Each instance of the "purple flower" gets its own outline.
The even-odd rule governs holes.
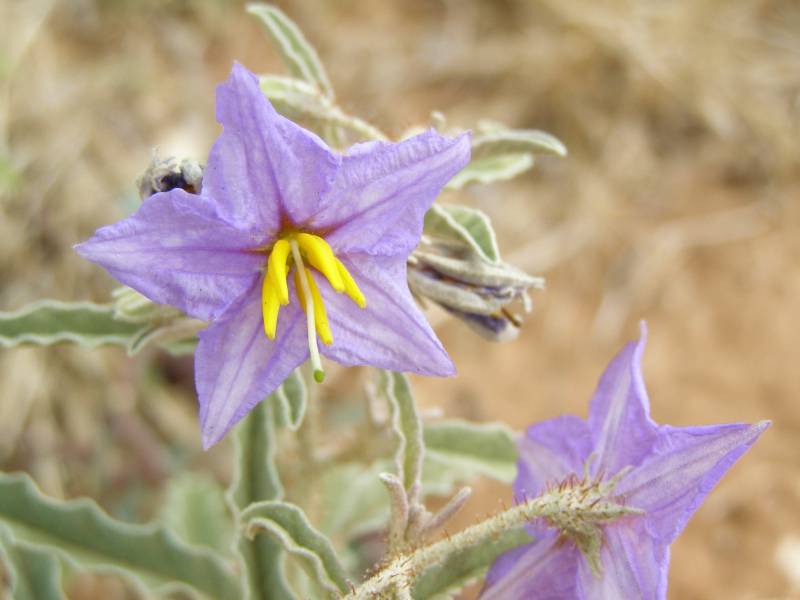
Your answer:
[[[310,357],[319,381],[322,377],[316,337],[323,341],[322,354],[344,365],[368,364],[391,370],[443,376],[454,374],[454,365],[412,299],[406,280],[406,259],[420,240],[424,215],[443,186],[470,161],[469,133],[450,140],[432,130],[398,143],[372,142],[355,145],[344,156],[331,151],[320,138],[278,114],[262,94],[256,77],[237,62],[228,80],[217,88],[217,119],[225,128],[209,154],[200,196],[178,189],[150,196],[133,216],[98,230],[91,239],[75,247],[80,255],[106,268],[115,277],[158,303],[174,305],[193,317],[212,322],[201,334],[194,364],[204,448],[213,445],[243,416],[280,385],[290,372]]]
[[[642,510],[598,526],[602,542],[595,557],[568,528],[543,521],[530,525],[537,541],[503,554],[490,569],[481,599],[541,598],[551,600],[662,599],[666,598],[669,546],[685,526],[689,518],[729,467],[751,446],[770,423],[677,427],[656,424],[649,416],[649,403],[641,372],[641,360],[647,334],[643,324],[640,341],[629,343],[605,370],[591,403],[588,421],[572,416],[563,416],[531,426],[519,443],[519,470],[515,485],[516,498],[533,498],[554,485],[581,485],[586,483],[613,486],[608,498],[617,504]],[[588,477],[581,477],[586,467]]]

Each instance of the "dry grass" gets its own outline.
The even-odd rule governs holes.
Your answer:
[[[440,331],[462,374],[455,381],[418,381],[422,398],[454,415],[509,421],[517,427],[564,412],[583,414],[596,378],[622,341],[636,335],[636,321],[647,318],[652,336],[645,364],[656,419],[678,425],[773,418],[775,426],[720,486],[673,548],[671,599],[793,597],[774,555],[784,536],[800,536],[800,379],[797,375],[800,283],[800,167],[800,6],[790,0],[676,0],[672,2],[610,0],[368,3],[329,0],[285,5],[321,51],[344,106],[396,134],[441,109],[454,125],[469,126],[482,116],[556,133],[572,150],[568,161],[544,161],[535,172],[513,183],[469,190],[461,198],[489,212],[498,228],[502,250],[518,264],[549,279],[519,342],[489,347],[456,322],[445,323]],[[40,297],[104,299],[113,282],[70,252],[71,245],[132,208],[135,181],[155,144],[168,153],[204,155],[215,135],[212,89],[237,58],[255,70],[278,70],[278,61],[258,28],[235,3],[188,1],[4,1],[0,9],[0,195],[0,309],[10,309]],[[183,440],[183,461],[224,472],[225,449],[200,456],[193,429],[193,399],[184,364],[149,355],[132,363],[119,352],[60,348],[4,351],[0,355],[0,455],[6,468],[27,468],[53,494],[89,493],[146,515],[165,472],[164,458],[152,451],[154,438]],[[494,508],[509,491],[486,486],[464,519]],[[113,597],[86,584],[74,598]]]

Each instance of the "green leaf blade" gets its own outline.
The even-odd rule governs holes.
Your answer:
[[[307,40],[296,24],[284,13],[276,7],[268,4],[253,3],[247,5],[247,11],[260,19],[277,48],[292,75],[317,86],[322,93],[329,98],[333,98],[333,90],[326,72],[315,49]]]
[[[261,401],[236,428],[235,437],[236,471],[228,493],[228,501],[239,523],[243,511],[252,504],[263,501],[281,499],[283,491],[275,461],[276,446],[273,409],[271,401]],[[283,568],[283,551],[280,544],[265,535],[252,540],[240,536],[234,548],[241,568],[241,581],[245,600],[291,600],[293,596],[284,577]]]
[[[153,591],[176,589],[194,590],[204,594],[206,598],[236,600],[239,596],[239,589],[235,579],[222,560],[210,551],[185,544],[163,527],[132,525],[116,521],[103,512],[94,502],[84,499],[62,502],[47,498],[41,494],[26,474],[0,474],[0,521],[9,528],[15,538],[25,544],[57,553],[61,559],[77,568],[115,573],[128,578],[142,590]]]
[[[189,472],[174,478],[168,483],[165,500],[161,513],[161,520],[182,539],[192,545],[203,546],[223,554],[229,553],[233,526],[226,509],[223,489],[211,478],[201,474]]]
[[[474,159],[481,159],[487,157],[519,153],[550,154],[565,158],[567,150],[564,144],[554,136],[543,131],[528,129],[501,129],[491,132],[476,136],[472,145]]]
[[[472,183],[488,184],[493,182],[509,180],[529,170],[534,164],[534,157],[529,153],[511,153],[507,154],[473,157],[472,161],[447,184],[448,189],[458,190]]]
[[[69,303],[56,300],[40,300],[14,312],[0,312],[0,346],[11,347],[24,343],[47,345],[68,341],[90,348],[105,344],[125,345],[147,326],[115,318],[113,306],[84,302]]]
[[[426,425],[424,433],[427,458],[453,468],[462,470],[465,476],[485,475],[504,482],[512,482],[516,474],[517,451],[511,431],[505,425],[489,423],[473,423],[461,420],[454,419]]]
[[[399,474],[406,490],[411,490],[415,483],[420,480],[424,450],[421,422],[407,377],[401,373],[386,371],[382,371],[381,376],[383,388],[392,408],[393,420],[393,428],[400,441],[395,458],[399,468]]]
[[[451,204],[433,204],[425,215],[424,230],[427,235],[447,240],[462,242],[466,244],[485,261],[495,263],[500,260],[500,254],[494,231],[488,216],[481,211],[467,206]]]
[[[253,538],[264,532],[279,542],[286,551],[299,559],[309,575],[324,589],[333,594],[346,593],[350,588],[345,571],[336,555],[333,546],[326,536],[312,526],[300,508],[292,504],[279,501],[266,501],[251,506],[242,515],[242,521],[248,536]]]
[[[49,553],[17,542],[7,528],[0,526],[0,552],[3,556],[3,561],[11,578],[10,597],[14,600],[66,600],[61,584],[61,567],[56,557]]]

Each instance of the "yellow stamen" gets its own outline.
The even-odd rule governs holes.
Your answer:
[[[311,296],[313,300],[313,308],[315,320],[315,330],[324,344],[329,345],[333,343],[333,337],[329,325],[325,308],[322,297],[310,270],[305,269],[306,274]],[[296,289],[301,291],[302,287],[299,269],[296,269],[294,275]],[[307,309],[304,295],[299,294],[299,299],[303,310]]]
[[[316,339],[315,312],[314,308],[316,303],[310,289],[308,272],[305,268],[303,260],[298,243],[294,238],[290,240],[292,254],[299,277],[300,288],[297,295],[302,298],[308,309],[306,310],[307,334],[310,358],[315,380],[320,383],[324,380],[325,373],[322,366]]]
[[[345,285],[336,264],[337,260],[330,247],[324,239],[318,236],[306,233],[300,233],[296,236],[299,247],[304,251],[309,263],[327,278],[334,290],[341,293],[345,291]]]
[[[339,259],[334,257],[338,271],[344,283],[344,290],[348,297],[356,303],[362,309],[366,307],[366,299],[356,283],[354,279],[345,266]]]
[[[262,311],[264,328],[266,336],[271,340],[275,339],[277,324],[277,320],[280,307],[280,303],[277,292],[269,275],[265,273],[262,286]]]
[[[285,239],[280,239],[274,245],[268,259],[267,277],[270,278],[275,289],[281,305],[287,305],[289,301],[288,288],[286,280],[287,272],[286,262],[291,250],[290,242]]]
[[[265,334],[271,340],[275,340],[280,307],[289,303],[287,277],[293,264],[295,269],[294,273],[296,294],[306,315],[309,351],[315,379],[319,382],[325,377],[318,349],[318,338],[326,345],[333,344],[333,337],[322,295],[312,273],[311,266],[323,275],[335,291],[345,294],[362,309],[366,307],[366,299],[347,268],[335,255],[325,240],[318,236],[302,232],[290,232],[274,243],[267,259],[267,266],[262,285],[262,315]]]

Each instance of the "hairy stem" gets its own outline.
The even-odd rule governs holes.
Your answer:
[[[443,562],[446,557],[456,551],[489,542],[505,531],[523,526],[537,518],[562,522],[568,517],[575,523],[593,524],[611,521],[626,515],[642,513],[638,509],[622,506],[595,493],[606,492],[608,489],[579,487],[559,487],[547,492],[538,497],[521,503],[442,540],[396,557],[375,575],[345,597],[345,600],[363,600],[385,597],[397,597],[398,584],[408,590],[427,567]]]

